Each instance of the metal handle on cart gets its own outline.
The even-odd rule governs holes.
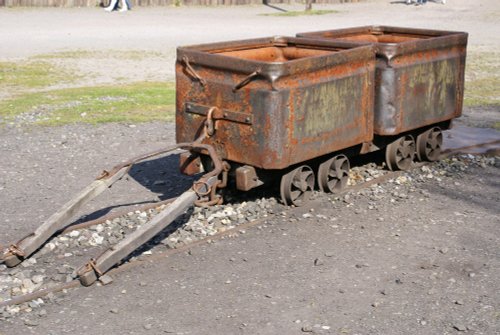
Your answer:
[[[260,75],[261,71],[262,70],[258,69],[257,70],[250,74],[246,77],[239,83],[233,87],[233,92],[235,92],[245,86],[254,78]]]
[[[206,81],[195,71],[191,65],[187,56],[183,56],[182,59],[186,67],[186,71],[187,71],[189,75],[196,79],[196,80],[200,82],[200,83],[203,87],[206,86]]]

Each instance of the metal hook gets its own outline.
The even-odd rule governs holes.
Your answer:
[[[199,81],[202,86],[205,87],[206,85],[206,81],[201,77],[199,75],[192,67],[187,56],[183,56],[182,59],[186,67],[186,70],[190,76],[194,77],[197,81]]]

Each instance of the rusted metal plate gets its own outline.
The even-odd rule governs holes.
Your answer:
[[[461,115],[464,89],[464,75],[467,39],[468,33],[381,26],[368,26],[297,34],[300,36],[334,42],[345,41],[362,45],[371,44],[376,47],[377,59],[375,98],[374,133],[381,135],[393,135],[452,119]]]
[[[203,130],[203,123],[210,108],[216,107],[215,134],[203,142],[214,146],[223,159],[264,169],[279,169],[339,150],[370,141],[373,137],[373,119],[375,60],[374,46],[361,46],[343,42],[335,43],[284,37],[273,37],[178,48],[176,67],[177,102],[176,115],[176,134],[178,142],[194,140]],[[186,106],[191,106],[191,112],[186,112]]]
[[[227,110],[222,110],[218,109],[216,115],[212,116],[214,120],[222,119],[230,121],[242,123],[251,125],[253,121],[253,116],[246,113],[235,112]],[[186,103],[184,108],[186,113],[191,113],[198,114],[203,116],[207,116],[211,107],[192,103]]]

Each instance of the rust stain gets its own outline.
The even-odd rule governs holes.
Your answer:
[[[183,70],[182,62],[176,67],[177,83],[178,96],[176,117],[177,123],[177,141],[193,140],[203,125],[204,116],[187,113],[183,107],[188,102],[230,111],[237,115],[245,113],[252,117],[252,124],[244,124],[226,119],[216,120],[217,129],[212,137],[204,140],[205,144],[212,144],[223,159],[264,169],[282,169],[294,164],[329,153],[335,150],[357,145],[372,139],[373,135],[370,121],[373,108],[373,97],[375,60],[373,47],[326,43],[294,38],[282,38],[278,40],[266,39],[239,41],[182,48],[178,48],[178,60],[187,57],[192,68],[207,84],[203,87]],[[253,72],[258,72],[238,90],[233,89]],[[358,101],[352,107],[348,101]]]
[[[419,128],[438,122],[450,120],[461,115],[462,110],[465,58],[467,39],[467,33],[381,26],[368,26],[297,34],[301,36],[328,41],[346,41],[362,45],[370,44],[376,47],[378,60],[377,64],[375,88],[374,133],[381,135],[393,135]]]

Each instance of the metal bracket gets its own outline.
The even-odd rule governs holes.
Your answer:
[[[253,122],[253,116],[246,113],[217,109],[217,111],[212,114],[211,118],[215,120],[225,120],[251,125]],[[184,109],[186,113],[191,113],[200,115],[207,116],[209,112],[212,107],[188,102],[189,103],[185,103]]]

